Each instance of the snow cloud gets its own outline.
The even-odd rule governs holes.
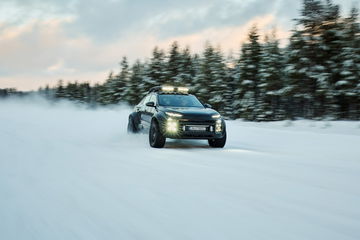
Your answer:
[[[118,71],[118,63],[123,55],[128,56],[132,62],[137,58],[144,58],[150,55],[152,48],[156,45],[167,48],[172,41],[177,40],[183,45],[188,45],[196,52],[200,52],[206,41],[221,45],[226,54],[231,49],[237,54],[240,44],[245,40],[248,29],[252,24],[257,23],[263,33],[276,26],[280,39],[286,39],[293,24],[291,20],[297,16],[301,1],[297,0],[224,0],[171,1],[157,0],[148,1],[112,0],[97,1],[93,0],[51,0],[47,1],[33,0],[3,0],[0,4],[0,88],[7,87],[16,87],[20,89],[34,89],[47,83],[55,84],[58,79],[96,82],[104,80],[110,70]],[[337,0],[346,10],[353,4],[352,0]]]

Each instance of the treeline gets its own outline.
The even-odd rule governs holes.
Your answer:
[[[137,104],[151,87],[166,84],[178,86],[188,86],[202,101],[210,104],[229,118],[241,118],[253,121],[265,121],[300,118],[317,119],[360,119],[360,27],[358,10],[354,7],[346,17],[340,16],[340,6],[329,0],[304,0],[300,17],[295,20],[295,25],[287,47],[281,48],[275,32],[261,38],[255,25],[248,34],[248,41],[242,45],[239,57],[225,57],[220,48],[207,43],[202,54],[192,54],[188,47],[180,48],[177,42],[173,42],[168,53],[157,47],[153,50],[151,58],[145,61],[138,60],[130,66],[126,57],[122,58],[120,73],[110,73],[104,83],[91,86],[87,83],[63,83],[61,80],[55,88],[47,87],[39,90],[42,94],[59,99],[64,98],[93,105],[105,105],[126,102],[132,105]]]
[[[12,97],[12,96],[16,97],[23,96],[27,95],[27,93],[20,91],[19,91],[14,88],[8,88],[4,89],[0,89],[0,98]]]

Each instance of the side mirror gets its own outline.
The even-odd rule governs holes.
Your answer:
[[[145,104],[147,105],[145,106],[150,107],[155,107],[155,103],[153,102],[149,102]]]
[[[213,107],[209,104],[205,103],[204,106],[206,108],[211,108]]]

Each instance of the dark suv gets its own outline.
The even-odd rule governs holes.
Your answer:
[[[194,95],[189,94],[187,88],[179,87],[153,87],[139,104],[134,108],[134,112],[129,115],[128,132],[133,133],[137,133],[143,131],[149,131],[149,142],[151,147],[158,148],[164,147],[167,138],[178,139],[204,139],[208,140],[210,146],[216,148],[224,148],[226,141],[226,128],[225,121],[218,112],[212,109],[210,105],[201,103]]]

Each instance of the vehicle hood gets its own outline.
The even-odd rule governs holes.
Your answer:
[[[213,120],[212,116],[216,114],[218,114],[218,112],[212,109],[206,108],[195,108],[191,107],[187,108],[179,107],[161,107],[160,110],[166,112],[178,113],[183,115],[182,119],[197,120]]]

